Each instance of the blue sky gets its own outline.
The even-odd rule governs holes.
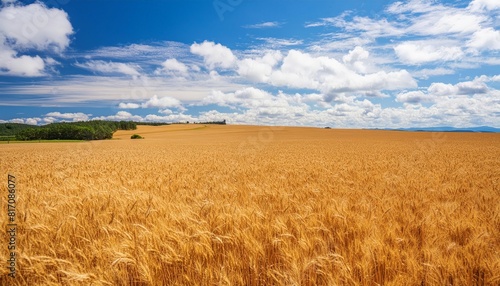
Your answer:
[[[123,0],[71,0],[27,1],[2,0],[0,11],[0,122],[15,122],[41,125],[53,122],[99,119],[172,122],[225,120],[234,124],[325,126],[344,128],[381,128],[443,126],[465,127],[487,125],[500,128],[500,2],[496,0],[448,1],[428,0],[394,1],[175,0],[149,1]]]

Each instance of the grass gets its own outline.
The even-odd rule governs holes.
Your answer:
[[[167,132],[171,126],[139,126],[137,133],[149,135],[137,145],[127,140],[113,140],[52,144],[14,144],[0,147],[0,174],[13,173],[18,179],[18,278],[8,281],[6,266],[1,268],[0,285],[21,285],[458,285],[498,285],[500,280],[500,137],[496,134],[454,134],[355,130],[330,130],[307,128],[279,128],[236,126],[214,126],[193,132]],[[1,188],[2,200],[6,199],[7,190],[4,183]],[[7,261],[6,249],[0,252],[0,260]],[[129,136],[125,130],[116,136]],[[6,219],[0,225],[6,230]]]
[[[80,142],[86,142],[82,140],[34,140],[20,141],[16,140],[8,141],[1,141],[0,139],[0,144],[4,144],[21,143],[55,143]]]

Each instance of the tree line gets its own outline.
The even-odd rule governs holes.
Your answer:
[[[115,131],[120,130],[135,130],[137,127],[136,123],[131,121],[106,121],[94,120],[96,121],[52,123],[47,125],[22,129],[17,132],[15,136],[16,140],[94,140],[111,139]]]

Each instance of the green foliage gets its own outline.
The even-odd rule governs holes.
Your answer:
[[[13,141],[15,140],[15,136],[0,136],[0,141]]]
[[[155,122],[133,122],[137,125],[155,126],[157,126],[170,125],[171,123]]]
[[[137,134],[133,134],[131,137],[131,139],[145,139],[143,137]]]
[[[132,130],[136,129],[136,123],[129,121],[122,121],[118,122],[110,121],[89,121],[85,122],[59,123],[54,123],[39,127],[26,128],[21,130],[16,133],[16,140],[94,140],[111,139],[115,130]]]
[[[212,121],[204,122],[194,123],[197,124],[205,124],[220,125],[226,125],[226,121],[225,119],[221,121]]]
[[[16,123],[1,123],[0,126],[0,136],[14,136],[20,131],[24,129],[33,128],[37,126],[32,125]]]

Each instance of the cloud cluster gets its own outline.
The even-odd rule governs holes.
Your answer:
[[[107,62],[100,60],[92,60],[84,63],[76,63],[75,65],[81,68],[83,68],[94,72],[106,74],[121,74],[125,75],[136,76],[140,75],[139,69],[141,69],[136,65],[129,64],[123,63],[111,62]]]
[[[492,77],[480,76],[471,81],[461,82],[454,84],[449,84],[438,82],[433,83],[425,90],[412,91],[399,93],[396,98],[396,101],[405,103],[416,104],[427,102],[448,102],[455,99],[464,99],[479,95],[482,96],[488,94],[490,89],[485,82],[492,81],[497,77]]]
[[[236,57],[230,49],[220,44],[215,44],[214,42],[204,41],[203,43],[199,44],[196,43],[191,46],[190,50],[192,54],[196,55],[201,56],[204,60],[205,65],[210,69],[221,68],[229,68],[233,67],[236,61]]]
[[[348,12],[336,17],[325,18],[320,21],[307,24],[306,27],[333,27],[341,29],[337,36],[342,35],[342,41],[359,41],[359,39],[366,39],[364,43],[374,45],[380,39],[390,39],[397,59],[404,64],[418,64],[440,63],[465,59],[486,52],[500,50],[500,31],[498,31],[498,21],[494,21],[500,14],[498,1],[490,0],[473,0],[467,7],[458,7],[442,4],[436,1],[418,0],[398,1],[388,6],[384,14],[376,18],[354,15]]]
[[[67,48],[70,42],[69,36],[73,33],[73,29],[68,17],[67,13],[59,9],[52,8],[48,8],[43,4],[39,2],[24,6],[19,5],[14,1],[3,1],[4,5],[0,9],[0,74],[8,75],[33,77],[46,75],[47,68],[56,63],[51,57],[43,58],[38,55],[32,55],[22,54],[23,52],[31,50],[41,52],[61,53]]]

